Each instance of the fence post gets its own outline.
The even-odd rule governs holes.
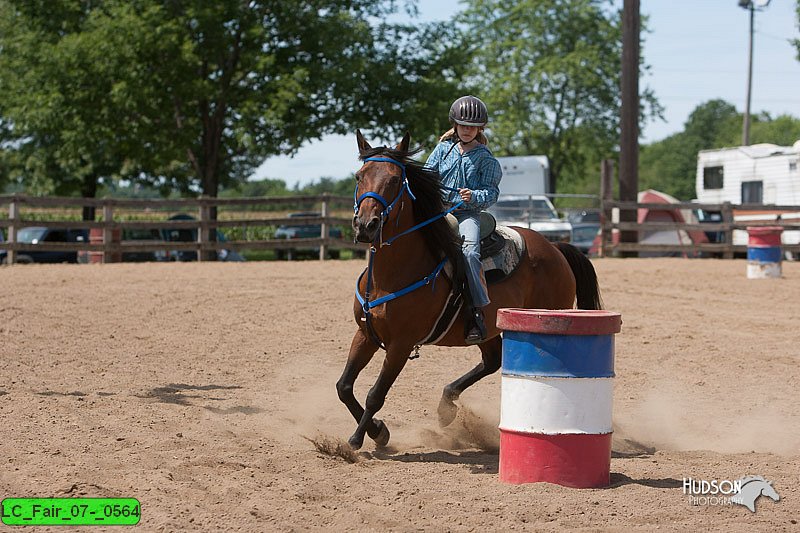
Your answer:
[[[109,263],[114,262],[115,256],[113,248],[114,248],[113,212],[113,207],[110,200],[106,199],[103,204],[103,263]]]
[[[326,245],[328,234],[328,225],[324,219],[320,226],[321,228],[321,237],[323,241],[319,249],[319,259],[323,261],[326,259],[328,246]],[[328,216],[328,196],[325,192],[322,197],[321,208],[321,215],[323,219]]]
[[[19,206],[17,202],[16,196],[15,194],[9,205],[9,219],[11,220],[11,224],[8,229],[8,242],[10,246],[7,250],[7,262],[9,265],[14,264],[16,257],[16,253],[15,248],[17,240],[17,233],[19,221]]]
[[[601,162],[601,241],[599,254],[602,258],[608,256],[611,248],[613,231],[612,226],[612,210],[608,205],[613,199],[613,182],[614,164],[612,159],[606,159]]]
[[[723,224],[724,222],[727,226],[724,232],[724,240],[726,247],[723,253],[723,259],[733,259],[734,254],[733,249],[733,230],[734,232],[733,221],[734,223],[732,204],[729,202],[723,202],[721,213]]]
[[[207,257],[209,238],[209,228],[208,223],[210,219],[210,207],[205,201],[205,197],[201,197],[199,209],[199,220],[198,237],[199,249],[197,253],[198,261],[205,261]]]

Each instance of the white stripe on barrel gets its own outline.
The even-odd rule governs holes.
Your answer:
[[[614,334],[620,331],[621,317],[617,312],[571,310],[499,309],[497,324],[503,331],[503,350],[500,431],[501,435],[499,475],[502,482],[521,483],[544,481],[579,488],[607,486],[609,482],[612,426],[612,410],[614,363]]]
[[[748,279],[780,278],[782,274],[782,263],[781,236],[784,228],[777,226],[764,226],[762,227],[748,227],[747,274]]]

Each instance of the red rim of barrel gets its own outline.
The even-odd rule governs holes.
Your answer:
[[[615,312],[600,310],[579,310],[573,309],[555,310],[511,308],[500,308],[497,313],[497,326],[500,330],[560,335],[606,335],[618,333],[621,329],[621,315]]]
[[[782,234],[784,228],[780,226],[755,226],[751,227],[747,227],[748,237],[748,246],[753,247],[777,247],[781,246]]]
[[[781,226],[750,226],[746,228],[748,233],[749,234],[764,234],[781,233],[785,229]]]

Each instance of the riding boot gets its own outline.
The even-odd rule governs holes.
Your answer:
[[[483,313],[480,308],[473,308],[471,316],[471,324],[465,337],[465,341],[467,345],[479,344],[485,340],[487,335],[487,332],[484,321]]]

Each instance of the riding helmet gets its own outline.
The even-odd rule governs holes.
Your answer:
[[[488,121],[488,113],[486,105],[478,98],[474,96],[469,95],[458,98],[451,106],[449,114],[449,119],[454,123],[466,126],[485,126]]]

